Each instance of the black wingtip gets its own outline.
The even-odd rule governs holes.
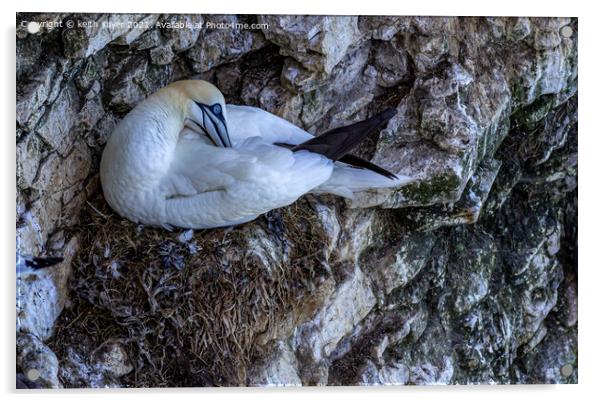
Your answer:
[[[387,170],[371,162],[359,157],[349,154],[344,156],[338,161],[346,163],[356,168],[361,169],[365,169],[370,170],[383,176],[391,180],[397,180],[398,176]]]
[[[394,108],[388,108],[383,111],[374,115],[368,119],[346,126],[338,127],[293,147],[292,151],[308,150],[308,151],[321,154],[333,160],[338,160],[354,148],[373,131],[378,129],[385,125],[398,111]]]
[[[368,118],[360,123],[366,125],[366,127],[369,127],[368,130],[374,130],[383,126],[388,123],[389,120],[394,117],[397,113],[397,108],[390,107]],[[352,125],[347,127],[352,127]]]

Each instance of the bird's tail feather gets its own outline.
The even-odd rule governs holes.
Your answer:
[[[336,128],[302,143],[295,145],[284,143],[278,143],[274,144],[296,151],[305,150],[323,155],[334,161],[339,161],[357,168],[370,170],[387,178],[392,180],[396,180],[397,176],[385,169],[359,157],[347,153],[354,148],[374,130],[386,124],[396,113],[395,108],[390,108],[363,121],[346,126]]]
[[[396,113],[395,108],[390,108],[363,121],[346,126],[337,128],[297,145],[279,143],[275,144],[291,149],[293,151],[300,151],[304,150],[315,153],[321,154],[335,161],[333,172],[328,180],[312,190],[313,193],[328,193],[354,199],[354,193],[369,190],[402,186],[414,180],[410,177],[394,174],[383,168],[371,162],[348,153],[354,148],[373,131],[385,125]]]
[[[354,197],[354,193],[369,190],[381,188],[390,188],[403,186],[413,181],[413,178],[398,174],[393,179],[383,175],[367,169],[358,168],[337,162],[330,178],[318,187],[311,191],[315,193],[329,193],[352,199]]]

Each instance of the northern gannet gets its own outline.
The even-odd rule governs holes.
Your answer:
[[[111,207],[122,216],[134,222],[170,229],[176,227],[196,229],[229,226],[247,222],[270,210],[288,205],[307,193],[329,193],[351,198],[355,192],[376,188],[401,186],[411,181],[409,177],[393,174],[367,161],[347,154],[371,131],[383,125],[396,113],[393,108],[362,122],[332,130],[317,137],[279,117],[255,107],[226,104],[222,93],[209,82],[198,80],[176,81],[157,91],[132,109],[118,125],[108,140],[101,159],[100,175],[104,196]]]

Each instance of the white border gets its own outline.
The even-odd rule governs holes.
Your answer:
[[[119,10],[119,12],[187,13],[246,14],[295,14],[346,15],[423,15],[512,16],[577,16],[578,7],[575,3],[552,0],[544,4],[519,0],[507,0],[493,3],[473,0],[440,1],[424,0],[412,2],[374,0],[370,1],[347,0],[343,2],[318,0],[306,0],[297,2],[277,0],[255,0],[251,1],[239,0],[208,1],[204,0],[168,2],[163,0],[146,0],[141,3],[116,0],[108,0],[100,2],[86,2],[75,0],[58,0],[52,1],[30,0],[17,5],[18,11],[44,12],[107,12],[107,10]]]
[[[573,1],[528,2],[523,0],[508,0],[497,2],[458,0],[438,1],[420,0],[406,4],[400,0],[395,1],[323,0],[294,2],[278,0],[182,1],[148,0],[141,2],[122,0],[105,0],[94,2],[54,0],[40,1],[2,2],[2,11],[4,40],[1,107],[0,112],[5,132],[2,136],[4,156],[2,160],[2,209],[5,226],[1,243],[4,278],[5,327],[1,334],[5,350],[1,373],[2,389],[11,400],[18,398],[26,400],[79,400],[83,397],[95,400],[106,397],[136,401],[162,401],[173,394],[178,400],[202,400],[214,398],[224,400],[299,401],[344,398],[349,401],[373,399],[421,401],[427,400],[462,401],[513,401],[529,400],[564,401],[589,400],[592,395],[599,394],[600,358],[600,288],[602,284],[600,256],[596,251],[600,248],[600,221],[598,189],[602,169],[600,153],[602,147],[598,109],[602,92],[600,84],[600,18],[593,6]],[[32,12],[136,12],[201,13],[344,14],[446,15],[527,16],[579,16],[579,73],[580,77],[579,162],[580,189],[579,200],[579,317],[579,385],[565,386],[456,386],[449,387],[307,388],[300,390],[262,389],[214,389],[71,391],[48,391],[15,395],[14,390],[14,293],[14,268],[15,164],[14,125],[15,117],[15,11]]]

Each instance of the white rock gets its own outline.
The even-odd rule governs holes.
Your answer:
[[[297,361],[292,348],[287,344],[283,342],[278,342],[276,351],[266,363],[254,367],[248,375],[248,385],[253,386],[301,386],[302,384],[298,374]]]
[[[17,332],[27,332],[35,336],[44,341],[51,336],[54,323],[62,310],[68,298],[68,290],[67,285],[71,270],[71,261],[80,244],[74,236],[65,248],[63,257],[64,261],[57,265],[35,271],[25,271],[17,274],[16,292],[17,324]]]

